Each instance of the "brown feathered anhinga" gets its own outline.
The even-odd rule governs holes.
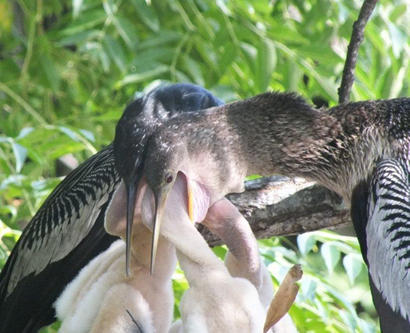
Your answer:
[[[185,175],[188,185],[188,210],[196,201],[204,203],[210,208],[228,193],[244,191],[244,176],[252,174],[267,175],[278,174],[304,177],[318,182],[340,194],[348,204],[352,204],[352,217],[361,247],[363,257],[369,269],[370,285],[383,332],[410,332],[410,198],[409,194],[410,114],[410,98],[351,103],[324,110],[314,109],[294,93],[266,93],[246,100],[210,109],[200,113],[186,113],[173,116],[153,134],[147,144],[143,174],[155,197],[154,248],[168,194],[179,174]]]

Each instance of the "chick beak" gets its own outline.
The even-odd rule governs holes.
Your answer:
[[[157,249],[161,223],[166,202],[168,195],[169,194],[162,189],[160,189],[159,192],[154,193],[154,202],[155,206],[154,215],[153,231],[152,236],[151,250],[150,271],[151,276],[154,271],[155,260],[156,256]]]
[[[154,269],[155,261],[161,224],[169,192],[169,190],[165,190],[160,188],[158,192],[154,192],[154,202],[155,206],[154,213],[154,219],[153,228],[151,250],[150,273],[152,276]],[[187,186],[186,199],[187,209],[190,221],[194,223],[194,200],[192,188],[187,178]]]
[[[192,188],[188,179],[187,180],[187,207],[189,218],[192,223],[194,223],[194,200]]]

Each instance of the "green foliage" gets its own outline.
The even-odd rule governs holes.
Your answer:
[[[324,99],[334,106],[352,25],[357,16],[361,3],[353,0],[331,2],[323,0],[294,1],[158,0],[48,0],[0,0],[0,268],[4,263],[24,225],[28,222],[45,198],[61,179],[55,177],[55,159],[70,152],[82,161],[112,140],[116,121],[136,91],[148,89],[161,81],[186,81],[205,86],[226,101],[248,97],[270,89],[297,91],[309,99]],[[367,299],[369,295],[365,288],[366,273],[355,241],[334,235],[316,233],[298,237],[299,250],[285,248],[279,239],[260,242],[266,262],[271,267],[276,281],[282,277],[283,270],[293,262],[301,262],[306,270],[301,293],[291,313],[301,331],[370,332],[374,330],[374,320],[358,316],[354,306],[358,300],[346,295],[351,290]],[[409,95],[409,9],[405,0],[385,1],[379,3],[367,27],[356,70],[357,78],[352,94],[354,100],[402,96]],[[174,284],[178,299],[185,286],[178,276]],[[367,302],[363,307],[374,317]]]
[[[325,231],[318,231],[297,236],[296,242],[281,238],[259,241],[261,252],[266,264],[271,272],[276,285],[283,279],[287,271],[293,264],[298,263],[302,265],[304,272],[300,285],[300,289],[295,303],[289,312],[300,332],[377,332],[378,329],[374,320],[375,311],[372,305],[370,294],[365,292],[368,281],[364,263],[359,261],[360,267],[356,269],[357,274],[353,282],[349,282],[347,276],[352,268],[348,265],[342,266],[339,257],[345,258],[352,255],[358,255],[359,247],[356,238],[348,237]]]

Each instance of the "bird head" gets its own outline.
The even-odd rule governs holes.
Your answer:
[[[140,182],[142,173],[142,161],[145,144],[153,126],[153,122],[147,114],[146,109],[146,104],[143,98],[138,98],[127,106],[122,116],[117,124],[113,147],[116,168],[125,185],[126,191],[126,201],[127,203],[126,216],[127,221],[126,226],[126,274],[129,275],[131,243],[131,231],[135,207],[137,188]]]
[[[146,156],[144,160],[144,176],[146,183],[153,192],[154,202],[154,210],[152,226],[152,239],[150,269],[152,275],[154,268],[155,260],[161,223],[168,196],[172,189],[179,174],[187,171],[183,169],[187,161],[187,152],[182,140],[178,139],[177,135],[170,133],[166,134],[160,130],[158,135],[153,135],[150,139],[147,144]],[[193,215],[192,210],[193,204],[192,193],[188,186],[187,199],[188,213],[192,221]]]
[[[164,122],[175,113],[197,111],[222,104],[222,102],[205,89],[191,84],[174,84],[157,87],[143,97],[138,98],[127,107],[117,125],[115,137],[113,144],[116,169],[125,183],[127,207],[126,212],[127,219],[126,228],[126,271],[129,276],[131,231],[138,189],[144,173],[144,165],[156,166],[153,161],[145,162],[144,158],[152,153],[146,151],[146,144],[152,133]],[[157,182],[164,179],[166,174],[172,174],[172,180],[176,179],[176,172],[171,168],[157,171],[166,173],[159,175]],[[148,171],[151,186],[160,186],[155,183],[153,173]],[[172,184],[163,189],[171,188]]]

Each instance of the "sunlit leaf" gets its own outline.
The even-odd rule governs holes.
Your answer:
[[[334,269],[338,262],[340,258],[340,252],[338,248],[334,245],[329,242],[324,244],[321,247],[321,254],[325,262],[327,268],[329,272],[333,272]]]
[[[76,18],[79,14],[81,10],[83,2],[83,0],[74,0],[72,1],[73,3],[73,17],[75,17]]]
[[[307,233],[303,233],[305,234],[298,235],[297,240],[298,247],[302,254],[305,255],[310,252],[315,245],[316,243],[316,239],[314,235],[315,234]]]
[[[355,254],[347,254],[343,259],[343,265],[346,271],[349,278],[351,284],[354,284],[355,280],[361,271],[363,267],[363,261],[361,257],[359,255]]]
[[[16,172],[19,174],[24,164],[25,160],[27,156],[27,149],[19,144],[13,141],[11,143],[15,158],[16,164]]]

